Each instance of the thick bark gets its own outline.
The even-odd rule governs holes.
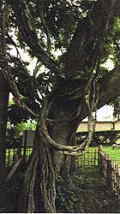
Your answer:
[[[72,101],[68,99],[69,98],[63,96],[63,97],[57,95],[55,91],[55,93],[52,100],[54,100],[51,106],[51,108],[48,117],[54,122],[50,123],[49,124],[49,133],[52,138],[59,144],[66,145],[73,145],[72,141],[73,137],[74,134],[78,125],[77,116],[76,118],[76,113],[78,109],[80,103],[77,101]],[[54,152],[54,163],[56,171],[56,175],[60,173],[60,170],[64,160],[64,156],[58,151],[59,152]],[[60,85],[59,92],[61,87]]]
[[[4,177],[5,161],[5,142],[6,132],[7,116],[8,100],[9,94],[9,90],[7,82],[5,81],[2,74],[0,72],[0,170],[1,174],[0,178],[3,179]]]

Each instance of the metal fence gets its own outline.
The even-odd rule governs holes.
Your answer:
[[[92,147],[90,148],[81,155],[80,156],[78,160],[79,164],[79,166],[84,168],[87,167],[94,167],[98,166],[98,149],[96,148],[92,149]]]
[[[17,147],[17,146],[6,148],[5,159],[5,166],[8,167],[12,166],[13,164],[21,158],[22,158],[26,161],[28,160],[32,152],[32,146],[27,147],[26,141],[23,147],[23,145]],[[78,157],[76,158],[77,164],[78,164],[80,168],[94,167],[98,166],[98,150],[97,148],[92,149],[92,147],[90,148]]]
[[[5,167],[10,167],[17,161],[21,158],[25,160],[26,161],[28,160],[32,152],[32,147],[34,135],[34,132],[25,131],[22,138],[18,140],[14,140],[14,143],[6,145],[5,154]]]
[[[22,158],[26,161],[28,160],[32,152],[32,148],[31,147],[27,148],[22,147],[20,148],[8,148],[6,149],[5,158],[5,166],[8,167],[12,166],[13,164],[21,158]]]

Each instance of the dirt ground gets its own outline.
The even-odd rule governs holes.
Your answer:
[[[72,177],[72,183],[70,179],[68,179],[64,180],[63,178],[59,177],[57,181],[57,197],[56,202],[57,212],[60,213],[120,213],[120,205],[119,200],[110,190],[106,185],[102,175],[99,173],[99,169],[97,168],[85,168],[83,169],[79,169]],[[10,184],[7,186],[0,186],[0,213],[12,212],[14,213],[16,209],[15,202],[16,198],[20,197],[19,196],[20,187],[19,185],[15,185],[16,181],[17,180],[12,180]]]
[[[109,187],[107,187],[103,178],[100,174],[98,168],[94,169],[89,168],[87,169],[81,169],[78,174],[74,175],[72,178],[73,182],[76,186],[70,189],[67,185],[69,185],[63,181],[62,180],[63,184],[59,186],[58,184],[58,194],[57,198],[56,203],[58,210],[58,212],[77,213],[120,213],[120,206],[119,199],[110,191]]]

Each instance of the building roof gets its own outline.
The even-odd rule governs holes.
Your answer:
[[[98,121],[96,122],[95,131],[112,131],[110,130],[114,131],[112,130],[119,131],[120,129],[120,121]],[[77,134],[79,132],[87,132],[88,130],[88,123],[87,121],[83,121],[80,125],[77,130]]]

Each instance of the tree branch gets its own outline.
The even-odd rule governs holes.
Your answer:
[[[36,118],[39,116],[31,110],[22,100],[23,96],[21,95],[17,86],[14,80],[8,65],[6,64],[7,62],[7,58],[5,57],[2,56],[4,55],[0,55],[0,62],[1,68],[2,66],[1,72],[4,78],[7,82],[9,87],[9,91],[11,91],[11,92],[14,97],[14,99],[17,105],[22,108],[25,109]]]
[[[106,104],[107,104],[112,100],[118,96],[120,96],[120,66],[117,67],[112,70],[112,71],[107,74],[106,75],[104,78],[99,81],[98,82],[100,88],[99,101],[96,107],[96,109],[98,109],[105,105]],[[82,103],[81,109],[82,107],[82,114],[79,115],[78,120],[80,121],[84,119],[84,118],[88,116],[88,107],[84,101],[84,97]]]
[[[53,61],[55,60],[51,59],[42,47],[39,40],[36,31],[35,33],[35,29],[32,29],[32,24],[30,23],[29,14],[26,13],[30,12],[26,2],[23,0],[18,0],[16,3],[16,0],[13,1],[15,2],[11,5],[15,13],[17,25],[18,25],[20,33],[21,33],[23,39],[28,46],[29,47],[31,48],[31,53],[32,51],[33,56],[35,56],[49,69],[55,73],[58,74],[59,70],[58,65]]]
[[[105,35],[106,37],[106,32],[108,32],[112,23],[111,21],[116,14],[115,14],[117,6],[120,8],[120,1],[118,0],[100,0],[96,2],[93,8],[88,14],[86,18],[79,22],[77,28],[67,52],[64,56],[63,58],[63,62],[65,62],[65,72],[69,75],[74,72],[74,73],[79,71],[80,73],[84,71],[92,71],[96,62],[103,52],[104,41]]]
[[[103,106],[102,105],[107,103],[118,96],[120,96],[120,66],[119,66],[115,68],[107,75],[106,74],[106,78],[102,81],[101,82],[101,87],[100,91],[101,91],[100,95],[100,99],[99,106]]]

